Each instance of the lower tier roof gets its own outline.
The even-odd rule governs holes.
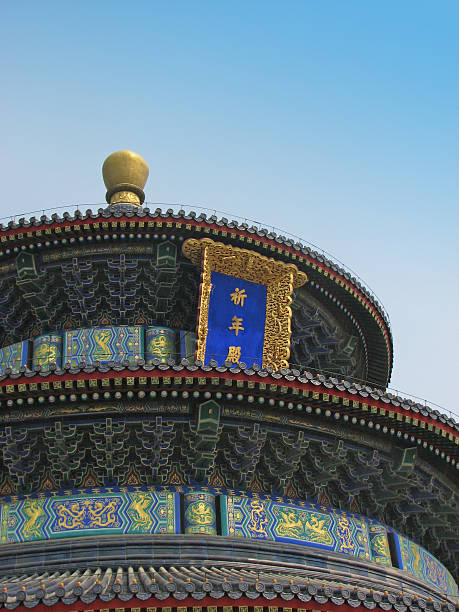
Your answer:
[[[324,581],[320,573],[297,569],[283,570],[259,564],[248,563],[235,567],[228,565],[151,567],[153,566],[95,568],[86,570],[62,571],[16,575],[0,580],[0,606],[9,609],[32,608],[43,605],[51,607],[63,604],[70,609],[79,608],[103,609],[123,607],[127,604],[134,608],[159,607],[176,607],[185,610],[187,606],[248,606],[279,606],[291,609],[332,609],[331,605],[345,608],[360,608],[420,612],[424,610],[434,610],[438,612],[454,612],[456,607],[453,601],[440,598],[433,593],[418,595],[415,589],[388,579],[387,588],[371,589],[366,581],[350,575],[344,584],[333,580]]]

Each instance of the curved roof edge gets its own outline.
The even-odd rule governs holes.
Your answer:
[[[286,257],[298,264],[304,263],[309,274],[319,276],[326,286],[319,289],[328,295],[327,289],[334,288],[347,296],[361,317],[370,315],[380,332],[386,354],[385,365],[379,362],[381,355],[379,347],[375,349],[377,363],[372,371],[368,373],[368,379],[387,385],[390,379],[393,361],[393,342],[389,319],[386,311],[374,294],[349,272],[339,266],[322,254],[301,243],[261,228],[223,218],[219,219],[214,215],[208,217],[203,212],[199,215],[192,211],[187,214],[183,209],[176,212],[172,209],[163,211],[158,207],[154,212],[147,208],[141,209],[127,205],[107,209],[99,208],[96,214],[89,209],[84,213],[78,210],[72,215],[65,211],[61,217],[55,212],[50,218],[44,215],[38,219],[33,217],[28,220],[20,218],[18,222],[10,221],[7,226],[0,225],[0,246],[9,247],[8,242],[27,240],[43,230],[48,234],[54,230],[58,233],[76,225],[83,225],[83,229],[104,229],[103,223],[154,223],[158,226],[183,222],[187,229],[195,228],[208,233],[220,233],[231,238],[231,234],[253,247],[261,246]]]
[[[385,416],[389,413],[405,415],[410,419],[409,425],[418,427],[421,422],[430,422],[434,428],[445,428],[444,442],[447,443],[449,434],[457,436],[459,425],[455,420],[426,405],[389,393],[382,389],[374,388],[354,382],[296,369],[282,369],[276,373],[272,368],[261,369],[255,363],[251,366],[241,363],[236,366],[220,366],[212,360],[205,366],[199,361],[183,359],[178,364],[172,358],[166,363],[162,363],[155,357],[150,365],[140,358],[135,364],[125,360],[121,363],[95,364],[81,363],[78,368],[66,364],[62,370],[51,364],[47,371],[38,366],[32,371],[22,366],[15,374],[8,368],[0,377],[0,395],[3,401],[13,402],[12,394],[22,395],[26,392],[32,401],[32,394],[54,393],[52,389],[38,392],[36,384],[46,380],[52,381],[92,378],[110,378],[112,372],[117,377],[140,377],[147,372],[149,377],[164,377],[168,378],[176,372],[181,383],[180,373],[188,376],[213,379],[217,376],[221,377],[222,384],[225,378],[253,382],[267,395],[275,395],[275,391],[266,389],[267,382],[285,388],[285,395],[289,391],[296,396],[295,401],[309,402],[315,399],[333,404],[330,397],[335,395],[344,406],[348,406],[352,409],[362,407],[363,412],[368,412],[369,407],[374,406],[381,409],[381,415]],[[308,396],[302,397],[298,394],[298,389],[309,388],[319,397]],[[245,388],[243,384],[239,389],[242,394]],[[29,385],[35,385],[33,390]]]

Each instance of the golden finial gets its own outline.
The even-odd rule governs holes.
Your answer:
[[[143,158],[138,154],[128,150],[120,150],[108,156],[104,162],[102,168],[103,179],[107,189],[106,198],[109,205],[112,205],[124,203],[139,206],[143,204],[145,197],[143,190],[149,174],[149,169],[147,164]]]

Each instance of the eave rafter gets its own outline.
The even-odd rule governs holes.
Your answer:
[[[110,396],[109,388],[114,392],[171,394],[171,398],[191,388],[198,389],[210,399],[212,393],[229,394],[247,404],[265,404],[332,419],[337,415],[350,425],[361,427],[367,426],[375,431],[396,436],[402,440],[411,440],[427,448],[440,459],[455,458],[459,444],[459,426],[450,420],[451,424],[425,409],[422,415],[418,408],[409,404],[404,405],[381,394],[369,394],[366,390],[360,391],[355,387],[348,389],[338,381],[320,376],[309,378],[301,374],[259,372],[249,369],[235,371],[225,367],[175,366],[163,364],[157,370],[154,366],[95,366],[37,374],[32,372],[15,375],[4,375],[0,381],[0,401],[5,406],[21,405],[25,398],[28,404],[44,402],[48,396],[58,397],[63,401],[74,401],[83,394],[85,400],[100,399],[102,390]]]

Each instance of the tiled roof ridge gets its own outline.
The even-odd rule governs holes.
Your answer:
[[[233,600],[283,600],[291,603],[295,598],[301,602],[315,602],[321,605],[328,603],[356,608],[360,606],[371,609],[378,607],[384,610],[419,612],[426,609],[438,612],[454,612],[455,606],[451,598],[445,599],[443,593],[432,592],[435,597],[391,590],[374,589],[369,587],[344,585],[284,573],[275,569],[259,570],[213,567],[181,567],[157,568],[140,566],[136,568],[98,568],[91,570],[28,576],[22,575],[20,580],[4,581],[0,579],[0,606],[11,609],[21,606],[32,608],[43,603],[49,607],[60,602],[70,605],[78,601],[85,603],[118,601],[127,602],[134,600],[145,602],[152,599],[159,602],[167,600],[183,601],[189,599],[202,602],[207,597],[217,601],[227,597]]]
[[[419,612],[425,610],[439,612],[454,612],[456,607],[451,597],[445,598],[444,594],[429,586],[431,596],[425,594],[427,584],[423,587],[424,594],[419,595],[415,592],[397,591],[392,587],[385,590],[362,585],[362,581],[354,577],[355,586],[310,577],[307,572],[282,571],[274,567],[221,567],[212,565],[200,567],[111,567],[51,573],[15,576],[8,579],[0,579],[0,606],[11,609],[21,606],[32,608],[43,603],[47,606],[53,606],[59,602],[70,605],[78,601],[85,603],[119,601],[123,602],[157,600],[156,605],[165,600],[183,601],[187,599],[204,602],[206,597],[217,601],[228,597],[232,600],[259,600],[292,602],[295,598],[301,602],[315,602],[321,605],[329,603],[371,609],[378,607],[384,610]]]
[[[118,373],[123,371],[136,372],[140,370],[148,372],[158,369],[165,372],[169,369],[173,372],[195,372],[199,369],[203,372],[216,372],[220,374],[229,373],[235,375],[240,374],[272,379],[279,384],[283,381],[288,382],[310,383],[317,386],[324,386],[326,390],[332,389],[365,398],[369,398],[385,403],[388,408],[392,406],[437,420],[459,431],[459,423],[449,416],[431,408],[426,404],[421,404],[413,400],[396,395],[379,388],[371,387],[369,385],[312,372],[305,369],[283,369],[276,371],[271,367],[261,368],[256,364],[249,366],[241,362],[236,367],[228,365],[218,366],[217,361],[211,360],[205,367],[200,360],[183,359],[177,364],[173,358],[169,358],[166,363],[161,363],[160,359],[154,358],[149,365],[141,358],[134,364],[126,360],[121,363],[110,362],[106,364],[88,364],[83,362],[77,367],[66,365],[61,369],[52,364],[44,368],[36,365],[31,371],[22,365],[16,374],[8,367],[0,377],[0,382],[7,380],[16,380],[23,377],[30,378],[37,376],[45,377],[54,376],[60,377],[69,374],[77,375],[81,373],[91,374],[95,372],[106,373],[112,371]]]

